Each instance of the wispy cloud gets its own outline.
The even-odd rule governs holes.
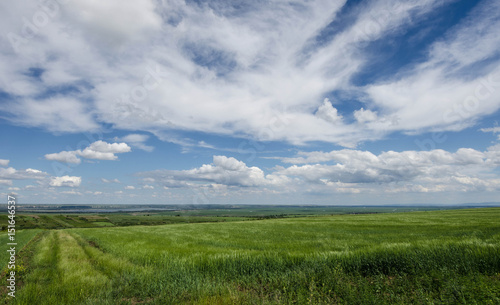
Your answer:
[[[155,147],[146,145],[145,142],[149,139],[149,135],[139,134],[130,134],[128,135],[120,138],[114,139],[117,141],[121,141],[126,143],[132,146],[145,151],[150,152],[154,150],[154,148]]]
[[[74,0],[71,5],[61,5],[59,13],[31,39],[19,46],[17,55],[9,44],[4,44],[1,59],[6,65],[0,76],[4,84],[0,89],[11,97],[11,102],[3,103],[0,109],[16,124],[41,127],[54,132],[74,132],[97,129],[103,122],[118,128],[155,133],[190,130],[259,139],[269,125],[279,119],[287,128],[266,130],[266,140],[284,140],[297,145],[308,141],[325,141],[353,147],[359,141],[379,138],[390,132],[400,131],[416,133],[428,130],[457,130],[470,126],[479,119],[498,110],[500,106],[494,94],[498,89],[498,49],[500,42],[497,34],[499,6],[496,1],[481,1],[469,16],[428,47],[427,57],[410,67],[404,67],[392,78],[357,86],[352,82],[353,76],[363,72],[371,58],[370,43],[393,39],[418,25],[418,21],[453,1],[366,1],[355,5],[338,31],[326,36],[328,26],[337,20],[345,2],[316,0],[302,3],[268,2],[241,8],[217,1],[204,5],[181,1],[139,1],[129,4],[113,1],[100,4]],[[21,34],[23,16],[36,12],[36,6],[30,2],[14,4],[7,19],[3,21],[4,31]],[[365,106],[354,110],[343,99],[330,106],[322,101],[334,91],[348,92]],[[152,150],[133,133],[128,143],[140,149]],[[390,116],[400,117],[400,124],[385,125]],[[108,56],[110,47],[121,60]],[[111,16],[103,13],[111,10],[120,12]],[[36,75],[25,72],[38,68]],[[133,25],[127,16],[135,15]],[[490,84],[479,89],[484,80]]]
[[[101,178],[101,181],[105,183],[119,183],[121,182],[117,179],[116,178],[114,179],[109,180],[104,178]]]

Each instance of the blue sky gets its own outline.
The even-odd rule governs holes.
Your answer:
[[[120,1],[49,0],[0,3],[0,67],[0,196],[15,192],[22,203],[183,204],[227,203],[242,204],[449,204],[499,201],[500,189],[500,2],[491,0],[395,1],[208,1],[154,0]]]

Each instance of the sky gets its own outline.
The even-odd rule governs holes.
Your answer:
[[[308,1],[172,0],[29,0],[0,2],[0,195],[16,194],[20,203],[69,204],[254,204],[343,205],[446,204],[497,202],[500,196],[500,2],[496,0],[312,0]]]

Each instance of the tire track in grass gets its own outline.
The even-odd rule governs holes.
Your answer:
[[[15,271],[16,283],[16,291],[18,291],[24,286],[25,276],[30,270],[30,266],[34,253],[34,248],[38,241],[39,242],[46,233],[47,232],[41,232],[41,230],[30,230],[31,232],[29,236],[25,236],[18,245],[22,246],[20,251],[17,254],[15,268],[12,270],[10,270],[6,265],[0,276],[1,283],[6,282],[7,277],[9,276],[9,272],[11,271]],[[1,297],[0,298],[0,304],[8,304],[12,303],[13,299],[8,294],[9,290],[8,290],[6,285],[2,285],[0,288]],[[36,234],[32,238],[28,240],[32,234]]]
[[[26,286],[20,290],[17,299],[17,304],[111,304],[109,296],[110,281],[107,276],[94,268],[84,250],[72,236],[65,232],[61,231],[51,231],[47,236],[40,241],[33,263],[34,269],[26,278]]]
[[[25,286],[17,292],[16,301],[20,304],[44,304],[40,302],[45,293],[44,290],[52,282],[59,282],[59,276],[57,272],[57,257],[59,249],[59,246],[56,234],[52,231],[43,237],[35,248],[35,254],[32,261],[33,271],[28,274],[25,279]]]
[[[98,247],[74,232],[69,233],[84,251],[92,265],[95,269],[104,274],[111,279],[111,289],[114,301],[118,299],[126,303],[130,302],[132,304],[138,303],[145,304],[153,302],[156,295],[155,290],[144,286],[144,284],[154,276],[155,270],[149,267],[137,265],[124,258],[118,257],[102,251]]]
[[[60,248],[58,260],[58,268],[62,274],[62,280],[63,284],[86,284],[83,286],[94,286],[98,287],[105,286],[108,281],[108,277],[94,268],[88,258],[84,250],[72,236],[66,232],[58,231],[61,246]]]

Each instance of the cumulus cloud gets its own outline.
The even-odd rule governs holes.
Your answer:
[[[71,176],[69,176],[65,175],[67,176],[57,177],[51,177],[49,184],[50,186],[57,187],[79,187],[82,181],[81,177]]]
[[[404,151],[400,152],[390,151],[374,154],[368,151],[346,149],[327,152],[299,152],[297,156],[292,158],[280,158],[282,162],[292,164],[286,167],[277,165],[268,175],[258,167],[249,167],[245,163],[234,158],[222,156],[213,156],[213,163],[189,170],[160,170],[138,173],[143,180],[157,184],[165,188],[194,188],[207,187],[213,190],[218,190],[219,194],[227,192],[228,187],[240,190],[256,188],[261,192],[279,192],[325,193],[332,192],[346,194],[371,193],[387,194],[402,192],[413,192],[422,193],[484,191],[492,192],[500,190],[499,178],[494,171],[500,164],[500,143],[482,151],[469,148],[462,148],[453,153],[438,149],[427,151]]]
[[[250,187],[255,186],[261,186],[269,183],[261,169],[257,167],[249,167],[243,162],[231,157],[221,156],[213,156],[213,164],[205,164],[198,168],[187,170],[161,170],[138,173],[138,175],[144,178],[154,179],[155,182],[167,187],[194,187],[198,183],[212,183],[230,186]]]
[[[327,152],[302,152],[295,158],[283,158],[282,162],[295,164],[288,167],[277,167],[276,173],[289,177],[297,177],[307,182],[336,188],[339,186],[345,191],[347,187],[353,188],[357,192],[362,189],[373,192],[380,188],[384,191],[390,192],[401,191],[435,192],[442,191],[477,191],[481,190],[494,191],[499,190],[498,179],[491,171],[500,165],[500,145],[494,145],[483,152],[468,148],[462,148],[453,153],[438,149],[429,151],[423,151],[383,152],[377,155],[367,151],[351,150],[342,150]]]
[[[360,123],[375,121],[377,120],[377,113],[370,110],[366,110],[362,108],[361,109],[354,111],[353,116],[354,114],[355,119]]]
[[[107,153],[121,153],[128,152],[131,150],[129,146],[125,143],[108,143],[100,140],[93,143],[83,151],[89,151]]]
[[[7,167],[10,161],[5,159],[0,159],[0,166]]]
[[[91,144],[83,150],[67,151],[63,151],[58,153],[46,154],[44,159],[68,163],[77,164],[81,163],[81,159],[79,157],[90,159],[105,160],[117,160],[118,158],[115,154],[119,153],[123,153],[130,152],[131,148],[125,143],[108,143],[100,140]]]
[[[9,168],[0,168],[0,179],[5,180],[26,180],[30,179],[39,180],[46,178],[48,174],[39,170],[28,168],[29,169],[24,169],[18,170],[12,167],[7,167]]]
[[[338,114],[338,113],[337,109],[332,106],[331,102],[327,99],[325,99],[323,103],[318,109],[316,113],[316,116],[328,122],[335,124],[341,124],[342,122],[342,116]]]
[[[64,163],[75,164],[79,164],[81,163],[81,159],[77,157],[77,152],[75,151],[62,151],[58,153],[46,154],[45,157],[46,160],[56,161]]]
[[[133,190],[136,188],[133,186],[125,186],[125,189],[128,190]]]

